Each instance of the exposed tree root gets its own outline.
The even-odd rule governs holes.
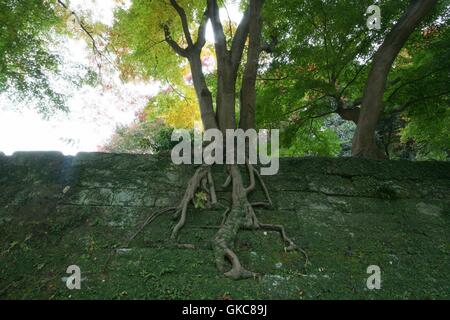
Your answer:
[[[231,202],[229,206],[224,206],[218,202],[213,177],[210,166],[202,166],[198,168],[189,182],[184,195],[178,207],[169,208],[158,211],[149,216],[136,233],[128,240],[127,245],[149,224],[164,213],[174,212],[174,219],[179,219],[172,231],[171,240],[175,242],[175,247],[187,249],[196,249],[192,244],[178,244],[177,240],[179,233],[186,224],[188,207],[191,201],[194,205],[197,192],[201,191],[208,194],[208,206],[218,204],[226,208],[221,225],[213,228],[218,230],[212,242],[216,266],[225,276],[235,280],[255,278],[259,275],[244,268],[234,250],[235,243],[237,235],[240,230],[261,231],[271,231],[279,233],[285,246],[285,252],[298,250],[306,257],[305,267],[308,263],[308,255],[300,248],[286,235],[285,229],[282,225],[261,224],[258,219],[254,210],[255,207],[272,207],[273,204],[266,186],[258,171],[251,165],[247,163],[246,167],[249,177],[249,186],[244,186],[241,172],[238,165],[227,166],[229,175],[224,184],[224,188],[231,186]],[[266,201],[253,203],[248,200],[248,196],[256,187],[257,179],[260,184],[266,197]],[[231,269],[227,271],[226,261],[231,265]]]
[[[189,182],[184,196],[180,204],[177,209],[174,217],[175,219],[179,218],[179,220],[172,232],[171,239],[176,240],[180,231],[184,226],[186,222],[187,213],[188,207],[190,202],[194,202],[195,197],[197,190],[201,187],[209,194],[210,198],[210,204],[214,204],[217,203],[217,198],[213,178],[212,180],[211,167],[209,166],[203,166],[196,170],[194,175]]]
[[[231,209],[225,212],[222,224],[213,241],[213,249],[217,268],[227,277],[236,280],[258,277],[258,274],[247,270],[243,267],[233,249],[237,234],[241,230],[263,230],[279,232],[285,245],[285,251],[291,251],[298,250],[304,254],[308,263],[308,258],[306,254],[302,249],[298,248],[292,240],[287,237],[284,227],[279,225],[260,224],[254,210],[254,205],[273,206],[267,189],[258,172],[252,165],[248,164],[247,167],[249,175],[249,187],[244,187],[241,174],[239,167],[235,165],[229,166],[229,175],[224,186],[226,187],[232,185],[232,202]],[[252,204],[248,199],[248,194],[254,190],[256,185],[255,177],[258,177],[266,196],[268,202]],[[231,270],[226,273],[225,266],[226,259],[231,265]]]
[[[133,241],[144,229],[144,228],[150,224],[160,216],[166,213],[168,213],[177,209],[172,207],[170,208],[166,208],[155,212],[151,214],[141,226],[128,240],[125,246],[126,247],[128,247],[132,240]]]
[[[219,271],[225,274],[226,276],[236,280],[241,279],[249,278],[257,276],[256,274],[246,270],[243,268],[237,256],[232,250],[237,235],[242,225],[242,211],[238,208],[232,208],[224,224],[220,228],[213,240],[213,248],[216,265]],[[231,263],[232,267],[231,271],[226,272],[225,263],[225,258]]]

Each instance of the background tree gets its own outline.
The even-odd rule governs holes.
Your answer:
[[[414,34],[400,53],[389,76],[387,89],[384,96],[384,108],[381,117],[381,124],[387,123],[391,130],[380,130],[385,142],[390,144],[387,154],[393,157],[401,157],[420,160],[433,159],[444,160],[448,158],[450,136],[448,130],[449,117],[448,108],[450,91],[448,87],[450,80],[450,48],[448,44],[450,40],[450,29],[448,25],[448,10],[447,15],[443,15],[437,22]],[[390,125],[393,121],[395,126]]]
[[[262,0],[239,1],[243,16],[239,24],[221,21],[220,10],[227,2],[214,0],[133,0],[130,6],[117,9],[115,24],[111,29],[76,14],[64,0],[27,2],[9,1],[0,2],[3,15],[0,40],[0,91],[16,90],[25,96],[34,96],[46,100],[43,109],[50,103],[62,108],[64,98],[52,85],[50,74],[61,74],[60,61],[51,48],[53,34],[67,31],[67,21],[72,21],[96,54],[107,63],[118,64],[123,80],[155,80],[162,84],[162,92],[150,100],[139,120],[127,127],[120,127],[104,150],[116,152],[156,152],[165,148],[168,134],[174,128],[193,127],[194,121],[201,119],[204,128],[224,132],[228,129],[283,128],[284,156],[301,154],[334,156],[342,154],[342,143],[347,145],[354,126],[358,126],[353,145],[353,155],[381,158],[376,139],[383,144],[385,154],[407,153],[410,158],[447,158],[449,153],[448,108],[449,53],[448,4],[442,2],[432,11],[437,1],[386,0],[382,2],[383,28],[379,31],[368,31],[364,14],[371,1],[274,0],[263,4]],[[243,168],[233,165],[227,166],[228,177],[224,186],[232,190],[224,220],[213,241],[216,266],[229,277],[236,279],[257,276],[242,266],[233,249],[237,233],[241,230],[266,230],[279,232],[288,250],[300,250],[286,235],[282,226],[262,224],[256,216],[255,206],[272,206],[266,186],[254,167],[247,163]],[[170,238],[175,241],[186,222],[189,204],[207,192],[209,205],[218,205],[213,174],[209,166],[201,166],[189,182],[183,198],[178,206],[161,212],[174,212],[178,221]],[[248,200],[258,181],[261,186],[267,201],[255,204]],[[209,22],[212,27],[215,43],[207,44],[206,29]],[[231,270],[224,265],[228,260]],[[247,180],[240,171],[249,175]]]
[[[308,127],[324,128],[329,138],[337,140],[337,136],[324,127],[324,118],[334,118],[334,113],[345,120],[356,124],[359,114],[359,106],[362,94],[361,86],[367,73],[367,66],[375,50],[375,46],[385,35],[384,29],[379,32],[374,32],[367,29],[365,12],[372,1],[321,1],[317,0],[295,1],[274,1],[267,4],[265,17],[267,21],[265,33],[269,37],[277,39],[270,48],[267,71],[259,79],[259,102],[258,125],[263,126],[273,125],[280,126],[286,130],[283,135],[284,145],[288,145],[298,136],[300,140],[304,138]],[[383,26],[387,26],[401,15],[402,1],[384,1],[382,5],[383,19]],[[328,150],[322,155],[333,155]],[[318,134],[310,135],[310,140]]]
[[[419,25],[422,20],[429,14],[437,3],[437,0],[413,0],[407,9],[406,12],[388,35],[381,46],[377,51],[374,57],[364,92],[357,128],[354,139],[352,152],[354,156],[358,156],[377,159],[385,157],[376,146],[375,136],[375,132],[383,107],[383,98],[389,73],[394,62],[398,54],[403,47],[410,36]]]
[[[257,126],[262,127],[282,127],[282,145],[289,150],[290,155],[317,155],[318,151],[323,155],[347,154],[348,144],[348,136],[352,135],[359,118],[362,96],[372,59],[379,45],[403,14],[409,1],[383,1],[380,5],[382,13],[382,29],[370,31],[366,25],[367,16],[362,14],[372,2],[368,1],[291,1],[272,1],[265,6],[266,36],[278,39],[269,48],[270,54],[266,56],[264,74],[260,75],[258,83],[258,109]],[[404,74],[402,84],[395,75],[408,69],[408,76],[422,79],[418,86],[424,85],[429,79],[419,70],[425,70],[431,66],[425,64],[425,60],[414,59],[414,63],[395,63],[386,89],[391,92],[401,85],[400,93],[411,88]],[[448,5],[442,2],[432,15],[422,24],[428,28],[435,28],[438,24],[441,31],[436,37],[446,41],[442,31],[448,24]],[[383,99],[387,109],[408,101],[405,95],[395,94],[391,99],[387,92]],[[443,50],[433,46],[422,49],[423,54],[428,55],[434,49],[434,59],[445,60],[447,55]],[[421,29],[417,28],[406,45],[417,46],[425,40]],[[440,96],[430,95],[427,100],[415,99],[414,107],[419,107],[424,101],[428,104],[445,100],[445,95]],[[342,153],[332,148],[321,148],[313,143],[306,143],[300,148],[301,141],[315,141],[329,146],[336,145],[336,141],[341,140]],[[381,141],[383,136],[388,137],[388,132],[383,133],[383,122],[388,123],[390,116],[388,112],[382,116],[388,118],[377,126],[379,142],[385,144],[389,139]],[[448,79],[448,70],[447,63],[442,63],[441,71],[434,74],[435,79]],[[402,125],[395,130],[394,140],[400,142],[401,129],[406,125],[405,121],[396,122]],[[396,114],[402,118],[406,109],[400,112],[398,107]],[[410,50],[409,55],[417,52],[417,50]],[[394,157],[400,156],[394,153],[389,154]],[[411,93],[424,91],[410,90]]]
[[[44,0],[26,1],[0,0],[0,93],[6,93],[11,99],[26,105],[33,104],[42,115],[47,116],[57,110],[67,111],[65,89],[60,87],[62,82],[67,86],[71,85],[77,88],[85,84],[94,85],[97,79],[96,75],[90,66],[79,65],[73,66],[74,72],[69,72],[64,66],[63,58],[56,50],[60,37],[69,36],[68,21],[72,14],[59,5],[57,1]]]
[[[62,27],[64,21],[55,13],[55,4],[48,1],[22,1],[0,0],[0,7],[0,92],[15,93],[23,102],[27,98],[37,98],[42,104],[60,108],[64,107],[64,98],[52,85],[48,75],[59,73],[59,66],[60,58],[49,50],[51,31]],[[40,111],[44,112],[45,108]]]

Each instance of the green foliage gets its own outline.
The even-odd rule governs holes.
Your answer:
[[[205,192],[201,191],[196,193],[194,199],[194,207],[197,209],[205,209],[208,198],[208,194]]]
[[[66,102],[66,86],[73,86],[77,88],[83,85],[93,85],[97,83],[97,75],[89,66],[79,65],[66,66],[63,57],[56,51],[62,35],[69,36],[66,26],[67,19],[70,14],[64,10],[53,1],[45,0],[31,0],[27,1],[9,0],[0,0],[0,93],[6,93],[12,100],[27,106],[32,105],[44,116],[48,116],[57,110],[67,111]]]
[[[427,108],[429,112],[423,112],[423,110],[419,110],[418,112],[409,112],[410,116],[407,120],[407,125],[402,131],[401,136],[402,142],[406,143],[412,140],[415,144],[415,149],[417,150],[416,159],[419,160],[449,160],[450,156],[450,111],[448,107],[443,106],[435,107]]]
[[[300,156],[324,156],[333,157],[338,155],[341,151],[341,142],[337,134],[331,129],[325,127],[323,119],[311,120],[308,126],[301,126],[295,131],[289,131],[294,127],[288,127],[287,131],[283,132],[282,135],[286,138],[282,140],[282,147],[280,151],[280,155],[289,157]]]
[[[409,0],[388,0],[380,2],[382,17],[382,30],[369,31],[366,26],[366,9],[373,4],[373,0],[271,0],[264,3],[264,43],[277,39],[272,51],[262,55],[259,79],[257,86],[257,128],[280,128],[282,133],[282,155],[319,155],[330,156],[347,155],[354,126],[336,116],[337,108],[349,108],[362,97],[372,57],[378,46],[407,7]],[[133,0],[129,7],[121,6],[115,13],[115,22],[112,28],[81,18],[92,32],[104,35],[105,47],[112,51],[117,59],[123,80],[158,80],[165,88],[150,100],[145,110],[145,119],[140,119],[131,125],[118,127],[105,149],[112,152],[151,153],[169,150],[173,144],[169,139],[174,128],[193,128],[195,122],[200,120],[197,98],[190,79],[190,70],[186,59],[177,55],[166,42],[164,28],[169,30],[171,38],[182,47],[186,46],[180,18],[168,0]],[[411,37],[392,68],[384,100],[385,110],[378,132],[387,151],[391,150],[394,159],[407,149],[416,159],[447,159],[449,154],[449,111],[450,55],[449,4],[440,1],[435,11]],[[61,65],[65,62],[52,48],[57,47],[59,35],[90,38],[79,29],[68,32],[67,23],[74,16],[53,1],[45,0],[18,1],[14,0],[0,0],[0,93],[6,93],[23,101],[37,100],[38,110],[45,115],[56,109],[65,109],[65,97],[59,79],[78,86],[96,83],[96,74],[86,66],[76,66],[80,74],[74,75]],[[194,40],[206,4],[206,0],[178,0],[179,5],[184,8]],[[216,73],[212,66],[205,76],[212,93],[216,95]],[[223,21],[228,41],[236,28],[235,23]],[[215,56],[213,45],[208,42],[202,53],[202,58]],[[238,1],[243,10],[248,1]],[[227,1],[219,1],[220,5],[226,5]]]
[[[167,80],[177,84],[182,83],[182,65],[186,64],[185,59],[177,55],[164,40],[164,24],[169,28],[172,38],[177,41],[182,39],[182,27],[177,13],[168,1],[133,0],[130,9],[121,9],[116,12],[116,22],[111,33],[113,41],[116,47],[120,48],[119,57],[122,75],[126,79],[134,78]],[[179,0],[178,2],[185,10],[192,24],[197,25],[201,18],[206,2],[202,0]]]
[[[367,30],[365,11],[374,1],[273,0],[265,4],[265,38],[274,38],[278,40],[273,52],[265,60],[264,72],[258,85],[258,106],[257,119],[258,127],[274,127],[283,128],[283,146],[287,155],[321,154],[336,155],[336,133],[345,149],[351,144],[351,128],[333,125],[329,122],[317,121],[336,112],[338,108],[349,108],[362,97],[372,57],[378,46],[407,7],[409,1],[382,1],[380,5],[382,14],[382,31],[371,31]],[[448,14],[448,5],[442,3],[413,35],[392,70],[385,98],[386,117],[390,117],[391,111],[401,109],[405,103],[414,102],[409,108],[399,112],[407,121],[397,122],[404,127],[395,128],[395,132],[378,132],[382,135],[398,135],[406,125],[401,143],[420,138],[413,133],[426,132],[430,139],[437,139],[435,144],[430,140],[425,149],[432,148],[436,154],[446,153],[442,137],[446,135],[443,125],[430,126],[420,114],[426,113],[431,119],[439,113],[439,109],[448,107],[448,87],[450,72],[449,61]],[[423,143],[414,144],[417,150],[424,148]],[[347,150],[343,150],[337,154],[347,154]],[[427,30],[429,34],[424,36],[422,30]],[[318,127],[325,131],[317,133]],[[412,130],[413,126],[423,130]],[[325,134],[332,130],[335,134]],[[323,144],[323,148],[318,146],[314,144]],[[439,24],[439,32],[435,29]]]
[[[149,154],[158,153],[171,150],[176,144],[170,140],[174,128],[167,127],[162,121],[156,121],[152,122],[148,121],[137,121],[127,126],[120,126],[116,128],[116,132],[104,146],[99,149],[104,152],[118,153]]]
[[[56,14],[51,1],[39,0],[26,1],[0,0],[0,92],[17,93],[21,99],[37,98],[41,104],[60,108],[64,107],[64,97],[56,91],[51,83],[49,75],[59,72],[60,57],[50,51],[48,47],[51,41],[50,33],[61,24],[61,20]],[[45,111],[43,107],[41,111]]]
[[[260,91],[268,90],[267,96],[264,100],[266,111],[264,115],[272,114],[280,117],[279,107],[283,108],[285,118],[285,113],[293,113],[310,112],[315,115],[334,110],[333,102],[337,100],[351,101],[361,97],[361,88],[364,84],[370,59],[376,49],[375,45],[381,41],[390,29],[390,27],[404,10],[406,1],[383,1],[381,7],[383,14],[383,30],[376,32],[367,30],[365,11],[374,2],[357,0],[353,1],[291,0],[267,2],[265,9],[266,27],[266,37],[276,37],[278,43],[272,55],[272,59],[263,78],[280,79],[276,81],[266,81],[260,84]],[[275,108],[279,112],[273,112]]]
[[[185,84],[177,86],[171,85],[165,88],[162,92],[151,98],[145,110],[149,121],[153,121],[159,119],[163,119],[166,124],[172,127],[176,128],[193,129],[195,126],[195,122],[201,122],[199,108],[194,89],[190,86]]]
[[[169,152],[178,144],[178,141],[172,141],[172,134],[175,129],[174,127],[166,123],[164,119],[158,118],[153,118],[144,112],[138,115],[138,119],[129,125],[122,125],[117,127],[114,134],[105,144],[99,148],[99,151],[111,153],[149,154],[155,154]],[[191,136],[193,141],[194,131],[191,129]]]
[[[174,129],[169,127],[164,127],[164,126],[160,128],[160,130],[156,132],[151,143],[151,146],[154,152],[157,153],[168,151],[172,150],[173,148],[177,143],[178,142],[172,142],[171,138]]]
[[[299,154],[336,155],[340,153],[337,127],[322,128],[324,121],[319,119],[334,113],[339,105],[344,106],[361,97],[368,69],[368,62],[375,49],[374,45],[383,39],[394,19],[398,17],[404,8],[405,1],[383,1],[382,6],[384,28],[379,32],[368,31],[366,25],[366,17],[364,13],[372,2],[359,0],[355,1],[290,0],[284,1],[268,1],[265,7],[265,38],[274,38],[278,40],[262,78],[267,80],[260,81],[258,85],[258,110],[257,117],[258,127],[284,127],[284,142],[289,155]],[[293,144],[289,147],[291,140]]]
[[[416,35],[403,51],[390,77],[391,81],[398,82],[390,87],[385,96],[386,114],[400,112],[403,119],[404,125],[400,130],[400,142],[405,144],[412,143],[418,160],[447,160],[450,153],[450,113],[448,108],[450,100],[450,90],[448,86],[450,78],[450,29],[446,23],[426,29],[423,35]]]

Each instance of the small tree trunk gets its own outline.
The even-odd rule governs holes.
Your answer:
[[[398,54],[412,33],[417,27],[424,17],[428,15],[436,4],[438,0],[412,0],[406,12],[386,38],[374,57],[372,68],[369,74],[364,93],[357,129],[354,137],[352,150],[353,156],[377,159],[385,158],[384,153],[378,149],[375,140],[375,132],[383,107],[383,97],[389,72]]]
[[[261,49],[262,20],[261,13],[263,4],[263,0],[258,0],[250,2],[250,20],[251,20],[249,28],[249,45],[246,64],[243,76],[240,97],[240,120],[239,127],[244,130],[253,129],[256,127],[256,120],[255,116],[256,108],[256,81],[259,64],[259,60]]]
[[[230,129],[236,129],[236,114],[235,110],[236,100],[236,86],[237,72],[233,72],[231,62],[227,61],[218,64],[218,84],[216,102],[216,109],[217,119],[220,130],[225,133],[225,130]]]
[[[194,52],[189,58],[190,65],[193,79],[194,86],[198,100],[200,108],[201,116],[203,124],[205,130],[219,128],[216,119],[213,107],[213,100],[212,95],[207,85],[202,69],[202,65],[200,56],[200,52]]]

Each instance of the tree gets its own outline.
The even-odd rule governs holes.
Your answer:
[[[137,120],[126,126],[118,126],[109,140],[102,146],[97,147],[99,152],[112,153],[143,154],[156,154],[164,152],[168,152],[175,147],[176,143],[172,142],[171,138],[174,128],[168,126],[162,121],[141,121]]]
[[[118,126],[114,133],[104,146],[99,147],[99,151],[113,153],[154,154],[171,151],[177,144],[171,140],[174,129],[187,129],[192,130],[197,122],[201,121],[194,90],[190,87],[186,85],[174,87],[170,83],[158,94],[151,98],[144,110],[135,114],[136,118],[131,124],[124,126]]]
[[[378,159],[386,157],[379,149],[376,144],[375,137],[375,132],[383,107],[383,98],[389,73],[396,58],[410,36],[424,18],[430,13],[437,3],[437,0],[412,0],[404,15],[388,35],[376,53],[374,57],[371,70],[369,74],[363,96],[357,128],[354,138],[352,152],[354,156]]]
[[[180,81],[179,66],[187,62],[190,68],[204,128],[221,130],[224,134],[227,129],[245,129],[254,128],[256,94],[255,87],[261,49],[261,34],[262,26],[261,13],[263,4],[263,0],[250,0],[246,6],[243,17],[234,34],[228,37],[225,31],[219,15],[219,4],[217,0],[202,0],[192,1],[182,0],[152,1],[134,0],[129,10],[121,10],[117,16],[118,20],[113,31],[116,38],[116,45],[122,48],[123,55],[121,57],[122,67],[127,70],[129,75],[146,78],[150,76],[164,78],[170,76],[173,81]],[[288,250],[297,250],[296,246],[286,235],[283,226],[266,225],[259,222],[248,196],[255,188],[257,177],[267,194],[267,205],[272,203],[258,171],[250,164],[246,164],[250,185],[245,186],[239,166],[235,165],[227,166],[229,177],[225,185],[231,187],[231,205],[221,226],[213,241],[213,248],[216,264],[219,270],[232,279],[247,278],[257,276],[243,267],[233,249],[237,233],[241,230],[267,230],[280,232]],[[210,203],[216,204],[217,200],[211,168],[203,165],[195,173],[180,204],[173,211],[179,220],[172,232],[171,239],[175,241],[186,222],[188,206],[195,198],[198,190],[208,189]],[[201,54],[206,43],[205,34],[208,21],[211,21],[215,40],[215,53],[217,66],[215,83],[216,87],[215,103],[202,68]],[[237,85],[241,67],[243,80],[239,99],[237,99]],[[239,125],[237,119],[236,100],[240,100]],[[247,39],[248,45],[245,67],[242,65]],[[225,261],[231,263],[231,270],[226,272]],[[166,52],[169,47],[176,55]],[[195,36],[192,31],[196,20]],[[157,40],[159,35],[164,41]]]
[[[270,47],[270,55],[266,56],[264,72],[258,79],[258,104],[257,125],[265,127],[272,126],[282,128],[282,144],[285,148],[298,150],[297,155],[311,154],[309,150],[322,150],[323,155],[331,155],[321,147],[307,148],[292,147],[299,145],[298,139],[305,137],[305,132],[310,132],[309,128],[331,121],[337,115],[346,121],[339,128],[333,127],[334,131],[344,128],[352,134],[353,127],[358,123],[363,90],[366,84],[370,66],[377,49],[404,13],[408,1],[384,1],[380,3],[382,15],[382,29],[370,31],[366,26],[367,17],[362,14],[373,1],[333,1],[311,0],[296,1],[292,0],[267,2],[265,17],[266,24],[265,35],[276,39]],[[414,60],[401,62],[399,56],[391,71],[384,100],[385,112],[377,126],[377,137],[390,136],[383,124],[391,122],[391,111],[395,110],[396,117],[404,117],[407,109],[418,108],[423,101],[430,105],[436,103],[445,107],[446,90],[442,87],[448,77],[448,56],[442,46],[430,45],[430,36],[425,37],[421,29],[417,28],[404,47],[409,49],[407,55],[413,56]],[[443,2],[423,24],[429,31],[439,27],[440,32],[435,34],[433,43],[445,42],[446,21],[448,21],[448,6]],[[319,140],[327,145],[336,138],[328,134],[326,140]],[[331,130],[328,126],[323,125],[321,130]],[[395,121],[399,124],[406,125],[405,121]],[[383,139],[383,145],[392,139]],[[420,46],[421,58],[417,55]],[[442,79],[438,85],[436,79]],[[403,128],[394,128],[400,132]],[[396,133],[394,139],[400,139]],[[437,69],[436,61],[440,61]]]
[[[70,73],[64,66],[65,62],[62,56],[57,52],[56,48],[62,36],[69,36],[68,22],[74,15],[62,1],[39,0],[29,1],[0,0],[0,93],[5,93],[11,98],[27,105],[33,102],[35,107],[43,116],[47,117],[57,110],[67,111],[66,95],[60,83],[77,88],[85,84],[94,85],[97,80],[96,74],[90,66],[73,65]],[[77,16],[78,23],[83,24]]]
[[[265,15],[266,21],[265,35],[276,39],[269,48],[269,61],[265,73],[258,78],[258,125],[264,126],[271,125],[285,128],[282,140],[287,147],[298,133],[307,131],[312,124],[324,123],[323,118],[333,118],[335,113],[344,120],[357,124],[359,113],[359,106],[361,102],[361,93],[364,79],[367,75],[367,67],[375,50],[375,44],[381,41],[385,34],[384,30],[373,32],[367,29],[364,13],[372,2],[364,1],[280,0],[267,3]],[[389,25],[400,16],[404,1],[395,0],[382,2],[383,26]]]
[[[56,14],[54,3],[42,0],[38,1],[22,1],[0,0],[0,78],[0,92],[13,93],[23,101],[28,98],[37,98],[41,104],[59,108],[64,108],[64,97],[52,86],[48,75],[58,73],[60,57],[50,51],[48,47],[51,42],[50,31],[62,26],[62,19]],[[47,112],[46,108],[41,108],[41,112]]]
[[[448,154],[450,137],[445,124],[449,122],[448,107],[450,92],[448,85],[450,78],[450,50],[449,45],[450,29],[448,25],[448,13],[447,13],[419,32],[414,33],[399,55],[389,75],[388,84],[384,97],[384,107],[379,126],[377,130],[381,136],[388,154],[394,158],[405,158],[415,160],[445,160]]]

